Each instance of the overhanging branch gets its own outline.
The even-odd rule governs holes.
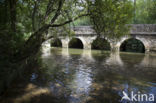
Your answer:
[[[75,19],[71,19],[67,21],[66,21],[63,23],[57,24],[49,25],[49,27],[59,27],[65,25],[78,19],[82,17],[89,16],[89,14],[83,14],[79,16],[74,18]]]
[[[63,6],[65,0],[60,0],[59,3],[58,8],[55,15],[54,16],[51,21],[51,24],[53,24],[60,14],[60,12]]]

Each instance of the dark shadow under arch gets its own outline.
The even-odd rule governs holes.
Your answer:
[[[69,48],[76,48],[83,49],[83,44],[81,40],[77,38],[72,38],[69,43]]]
[[[60,39],[56,38],[52,40],[51,43],[51,47],[62,47],[62,43]]]
[[[132,52],[141,53],[145,53],[145,47],[143,43],[139,40],[134,38],[129,38],[131,39],[126,40],[122,43],[120,47],[120,51],[127,52]]]
[[[96,38],[93,42],[91,46],[93,48],[91,49],[102,50],[110,50],[111,49],[110,44],[108,41],[102,38]]]

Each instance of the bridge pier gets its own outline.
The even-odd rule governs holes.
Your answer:
[[[82,40],[83,44],[83,48],[87,50],[91,50],[91,47],[92,43],[96,38],[96,36],[92,36],[94,37],[84,37],[86,38],[82,37],[79,39]]]
[[[50,53],[51,43],[50,45],[50,40],[45,41],[42,45],[42,49],[41,47],[43,53],[42,56],[48,56]]]
[[[90,50],[91,48],[91,42],[86,42],[88,43],[85,43],[83,48],[86,50]]]
[[[91,49],[91,44],[86,44],[88,45],[84,45],[84,49],[89,50]]]
[[[42,45],[42,49],[52,48],[51,47],[50,41],[52,40],[49,40],[45,41]]]
[[[69,46],[69,42],[70,40],[67,36],[66,38],[62,38],[61,40],[62,44],[62,48],[68,48]]]
[[[145,53],[147,54],[151,53],[149,48],[147,48],[149,49],[145,48]]]
[[[146,40],[148,40],[148,45],[146,45],[146,50],[145,48],[146,53],[156,53],[156,37],[152,36],[148,36],[147,38],[146,36]]]
[[[119,52],[120,50],[120,44],[117,42],[113,42],[111,43],[110,44],[112,53],[113,52]]]
[[[119,52],[120,51],[120,47],[116,46],[112,46],[111,49],[112,52]]]

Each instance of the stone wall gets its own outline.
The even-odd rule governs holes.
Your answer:
[[[156,24],[131,24],[126,26],[131,26],[130,31],[131,34],[139,33],[140,34],[156,34]],[[79,35],[84,34],[82,35],[86,34],[90,34],[95,35],[96,34],[94,30],[93,31],[93,26],[79,26],[72,28],[72,31],[73,29],[76,35]]]
[[[131,27],[130,31],[133,32],[156,32],[156,24],[132,24],[130,25]]]
[[[111,48],[119,51],[120,46],[124,41],[125,40],[126,40],[133,37],[134,38],[138,39],[139,40],[144,44],[146,52],[150,52],[152,51],[156,52],[156,24],[130,24],[131,28],[130,30],[131,36],[126,36],[121,38],[121,40],[115,43],[112,43],[110,40]],[[97,35],[96,35],[95,31],[94,31],[92,26],[80,26],[76,27],[73,27],[72,29],[75,33],[76,34],[72,37],[63,37],[65,36],[61,37],[60,35],[59,39],[60,38],[62,43],[62,47],[67,48],[68,48],[69,41],[73,38],[77,38],[81,40],[84,46],[84,49],[91,49],[91,42],[92,44],[93,40],[95,40]]]

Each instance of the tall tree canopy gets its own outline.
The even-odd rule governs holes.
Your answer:
[[[13,80],[13,78],[17,77],[17,70],[21,72],[24,67],[23,64],[25,65],[29,64],[27,62],[32,58],[37,54],[41,47],[42,43],[51,38],[58,32],[62,30],[61,33],[68,34],[62,31],[70,31],[70,26],[73,26],[75,20],[77,20],[82,17],[90,18],[91,22],[94,27],[95,31],[99,34],[104,35],[108,37],[114,38],[118,38],[120,36],[125,32],[127,32],[127,28],[125,26],[129,21],[131,17],[132,2],[128,0],[0,0],[0,45],[1,49],[0,50],[0,67],[1,65],[0,71],[0,75],[1,79],[0,87],[5,87],[10,84],[4,80],[9,80],[6,78],[10,78],[9,82]],[[51,29],[51,35],[47,34],[49,29]],[[16,74],[16,76],[13,75]]]
[[[3,7],[4,8],[0,10],[5,14],[3,18],[6,18],[10,19],[5,22],[7,26],[6,26],[7,30],[9,25],[9,31],[14,38],[9,38],[14,42],[15,46],[14,57],[19,61],[37,53],[42,43],[53,36],[57,32],[55,32],[51,35],[47,35],[49,30],[47,29],[52,28],[53,31],[58,31],[57,27],[66,28],[70,25],[66,25],[68,24],[73,24],[70,22],[72,22],[82,17],[87,16],[91,17],[92,22],[96,31],[100,34],[106,35],[110,37],[117,37],[122,34],[126,30],[125,25],[130,20],[132,11],[131,10],[132,8],[131,1],[127,0],[97,0],[93,1],[89,0],[32,0],[4,0],[0,2]],[[20,47],[16,48],[17,45],[19,45],[19,39],[22,39]],[[5,10],[9,11],[7,12],[3,11]],[[9,33],[4,33],[7,34]]]
[[[155,10],[156,12],[156,0],[136,0],[136,5],[134,5],[135,7],[135,18],[134,16],[135,19],[133,23],[138,24],[152,24],[156,23],[156,18],[155,20],[154,15],[156,14]]]
[[[153,22],[154,23],[156,23],[156,0],[153,0],[152,5],[149,9],[149,16]]]
[[[111,38],[113,40],[120,37],[121,36],[127,34],[129,28],[124,25],[130,23],[132,18],[133,12],[132,2],[129,0],[97,0],[94,2],[90,2],[90,6],[89,11],[91,15],[91,21],[93,22],[94,28],[99,35],[106,36],[107,38]]]
[[[0,2],[3,7],[0,11],[6,15],[1,15],[1,20],[5,18],[9,18],[8,19],[5,23],[2,24],[7,25],[5,29],[3,25],[3,30],[6,30],[12,33],[11,37],[12,36],[16,38],[15,39],[9,38],[15,42],[15,45],[20,43],[19,42],[18,40],[15,40],[19,37],[21,37],[24,39],[22,43],[21,48],[18,47],[14,54],[16,54],[14,56],[20,59],[24,59],[37,52],[39,48],[44,41],[49,38],[47,34],[49,27],[53,28],[53,30],[57,30],[56,27],[63,27],[67,24],[81,17],[89,15],[87,13],[87,4],[83,2],[85,2],[86,1],[74,0],[25,0],[4,0]],[[9,8],[9,12],[4,11]],[[2,33],[6,35],[9,33]]]

